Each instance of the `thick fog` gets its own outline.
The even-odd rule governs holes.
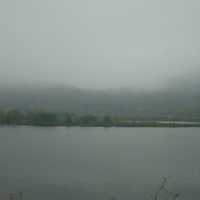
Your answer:
[[[17,0],[0,0],[0,84],[6,84],[27,83],[31,84],[40,82],[45,83],[71,85],[84,88],[121,88],[125,87],[132,88],[159,88],[177,79],[198,77],[200,60],[200,26],[199,22],[200,14],[200,2],[196,0],[111,0]]]

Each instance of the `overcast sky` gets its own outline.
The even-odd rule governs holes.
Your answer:
[[[0,0],[0,83],[33,83],[40,82],[57,83],[76,86],[86,88],[107,88],[130,87],[148,88],[159,87],[173,79],[188,76],[192,76],[199,73],[200,55],[200,11],[200,2],[197,0]]]

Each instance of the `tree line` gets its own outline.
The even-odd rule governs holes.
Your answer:
[[[77,114],[65,112],[66,113],[58,113],[43,111],[30,111],[24,112],[16,110],[8,110],[6,111],[0,111],[0,125],[20,125],[43,126],[86,126],[90,127],[97,126],[106,127],[110,127],[114,126],[115,127],[200,127],[200,122],[194,123],[196,122],[190,123],[181,123],[165,122],[161,122],[154,120],[147,121],[143,120],[138,122],[136,119],[105,115],[85,114]]]
[[[16,110],[10,110],[6,111],[0,111],[0,124],[3,125],[23,125],[44,126],[112,126],[113,124],[113,120],[111,116],[104,115],[100,116],[90,114],[86,114],[82,115],[83,114],[65,113],[57,113],[42,111],[35,111],[23,112]]]

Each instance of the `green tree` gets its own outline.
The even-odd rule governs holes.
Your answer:
[[[57,120],[57,115],[54,113],[39,111],[41,112],[31,112],[27,114],[27,123],[33,125],[50,126],[57,125],[58,121]]]
[[[88,115],[81,116],[79,119],[80,125],[96,125],[98,121],[98,118],[96,116],[88,114]]]
[[[101,122],[103,126],[112,126],[113,124],[113,122],[110,116],[106,116],[102,117],[102,118]]]
[[[6,124],[6,116],[5,112],[1,111],[0,112],[0,124]]]
[[[24,115],[20,112],[16,110],[10,110],[6,112],[5,115],[5,123],[8,124],[18,125],[22,124],[24,119]]]
[[[67,113],[65,113],[64,116],[64,125],[65,125],[69,126],[73,124],[73,114]]]

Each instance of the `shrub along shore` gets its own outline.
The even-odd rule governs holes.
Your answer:
[[[200,127],[200,122],[186,122],[170,121],[148,120],[138,121],[136,120],[105,115],[82,114],[66,113],[57,113],[41,111],[22,112],[15,110],[10,110],[8,111],[0,111],[0,125],[19,125],[42,126],[68,126],[103,127]]]

